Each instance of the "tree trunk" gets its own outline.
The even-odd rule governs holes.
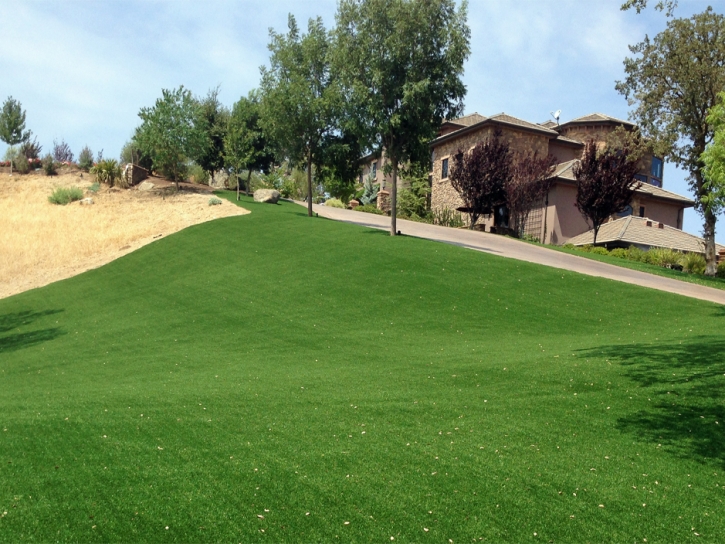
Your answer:
[[[397,235],[397,184],[398,162],[397,157],[393,157],[393,162],[392,171],[393,177],[392,181],[391,202],[391,236]]]
[[[703,237],[705,241],[705,252],[706,266],[705,275],[710,276],[715,276],[717,272],[716,254],[715,237],[716,215],[709,210],[705,210],[704,215],[704,230]]]
[[[311,217],[313,216],[312,203],[312,176],[311,165],[312,167],[311,160],[311,150],[309,150],[307,158],[307,174],[308,196],[308,216]]]
[[[237,171],[235,169],[235,177],[237,186],[236,191],[236,200],[239,201],[240,199],[240,181],[239,176]]]
[[[596,224],[593,230],[594,230],[594,237],[592,245],[595,245],[596,243],[598,233],[600,226],[596,226]]]
[[[246,196],[250,197],[250,191],[251,187],[250,186],[251,182],[251,178],[252,172],[250,168],[248,171],[248,175],[247,180],[245,185],[246,191]]]

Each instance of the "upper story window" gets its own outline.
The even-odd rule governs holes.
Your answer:
[[[651,172],[651,176],[660,180],[662,179],[663,175],[663,163],[662,159],[656,157],[652,157]]]
[[[634,178],[638,181],[644,183],[648,183],[648,179],[646,175],[639,174],[635,174]]]
[[[449,160],[450,159],[446,158],[442,160],[441,175],[441,179],[444,179],[448,178]]]
[[[372,176],[375,177],[376,177],[377,173],[377,162],[373,162],[372,165]]]
[[[633,209],[631,205],[629,205],[619,212],[617,214],[618,217],[625,217],[629,216],[633,214]]]

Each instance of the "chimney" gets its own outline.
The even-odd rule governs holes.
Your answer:
[[[660,229],[664,229],[664,223],[660,222],[659,221],[658,228]]]
[[[647,220],[646,222],[646,226],[648,227],[652,227],[652,222],[651,220]]]

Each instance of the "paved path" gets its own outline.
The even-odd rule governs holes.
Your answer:
[[[453,244],[496,255],[610,279],[725,305],[725,290],[717,289],[646,273],[560,252],[502,236],[482,232],[450,228],[397,219],[398,229],[402,234],[422,238]],[[314,205],[312,209],[322,217],[374,228],[390,230],[390,217],[318,205]],[[297,203],[306,206],[304,202]]]

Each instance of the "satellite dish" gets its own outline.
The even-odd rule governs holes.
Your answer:
[[[550,112],[554,119],[556,120],[558,126],[560,117],[561,111],[560,109],[554,112]]]

